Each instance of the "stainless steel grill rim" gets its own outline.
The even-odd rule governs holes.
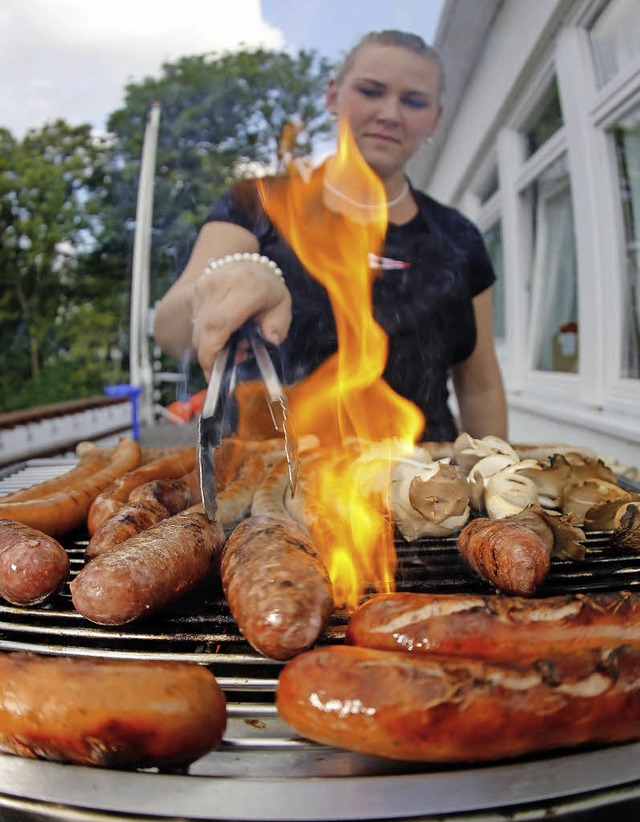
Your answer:
[[[0,809],[3,796],[36,804],[42,813],[53,802],[79,813],[99,813],[164,818],[269,820],[273,819],[328,820],[422,818],[443,813],[467,813],[527,806],[532,814],[540,806],[590,792],[592,805],[599,800],[593,792],[614,790],[616,797],[635,797],[640,790],[637,765],[640,743],[590,751],[568,752],[482,767],[450,768],[394,762],[317,745],[294,735],[279,718],[273,699],[281,663],[261,657],[244,641],[219,590],[200,591],[151,619],[113,628],[91,624],[73,609],[68,586],[53,601],[41,607],[21,608],[0,603],[0,650],[83,656],[196,661],[211,668],[228,699],[229,724],[221,747],[193,764],[187,773],[129,772],[85,768],[0,755]],[[589,534],[587,559],[581,563],[555,560],[541,596],[570,591],[633,590],[640,586],[640,558],[610,550],[608,533]],[[459,557],[455,537],[408,544],[398,540],[398,590],[455,591],[490,591],[489,586],[469,573]],[[0,494],[59,474],[71,467],[69,460],[35,460],[0,474]],[[83,565],[86,540],[82,535],[67,544],[73,578]],[[321,643],[343,642],[346,616],[335,613]]]

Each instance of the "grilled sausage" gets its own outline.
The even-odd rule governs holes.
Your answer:
[[[134,468],[140,461],[140,446],[135,440],[124,438],[115,447],[109,460],[104,467],[89,475],[81,478],[71,487],[56,491],[36,499],[7,502],[0,501],[0,517],[24,523],[55,537],[82,527],[86,524],[88,512],[95,498],[111,483],[118,477]]]
[[[316,641],[325,628],[333,608],[331,581],[318,552],[305,531],[291,521],[262,515],[249,518],[238,525],[229,536],[221,560],[221,577],[224,592],[231,611],[247,641],[259,652],[270,658],[281,660],[288,659],[308,648]]]
[[[226,726],[225,698],[213,674],[195,663],[101,659],[90,660],[70,657],[48,657],[18,652],[0,654],[0,750],[26,757],[46,759],[75,764],[122,768],[184,767],[215,748],[220,742]]]
[[[73,604],[78,611],[92,622],[108,625],[121,625],[153,613],[208,579],[216,580],[225,534],[219,524],[210,522],[204,514],[187,511],[161,521],[147,530],[134,536],[116,548],[91,560],[70,583]]]
[[[163,519],[181,512],[192,506],[199,496],[199,488],[197,470],[173,480],[154,480],[134,488],[129,495],[129,502],[118,509],[95,529],[88,543],[85,554],[85,559],[90,560],[113,549],[135,535],[153,526]]]
[[[280,674],[276,697],[280,717],[300,734],[320,743],[393,759],[432,762],[476,762],[515,757],[561,747],[622,742],[640,738],[640,650],[626,648],[565,659],[561,668],[542,660],[531,666],[510,666],[460,658],[419,658],[403,653],[348,646],[327,646],[309,651],[286,664]]]
[[[88,442],[79,443],[76,451],[79,460],[70,469],[56,477],[29,486],[4,495],[0,496],[0,504],[37,499],[59,491],[72,488],[77,485],[79,481],[83,480],[105,467],[111,456],[114,449],[104,448]]]
[[[550,569],[550,553],[542,537],[531,529],[513,522],[508,522],[498,519],[476,518],[462,528],[458,538],[459,551],[466,562],[478,575],[506,593],[523,596],[532,596],[546,578]]]
[[[136,467],[126,473],[113,478],[112,482],[99,493],[93,501],[88,512],[87,525],[90,534],[94,533],[97,527],[118,509],[126,503],[132,490],[145,483],[158,479],[175,479],[183,476],[195,468],[196,460],[196,452],[194,447],[186,447],[175,454],[162,457],[157,460]]]
[[[128,503],[136,505],[149,506],[160,504],[166,509],[169,515],[173,515],[185,510],[196,502],[200,495],[198,472],[194,470],[182,476],[175,479],[156,479],[138,486],[131,491],[128,497]]]
[[[43,602],[60,591],[69,577],[70,565],[68,554],[58,541],[44,533],[21,523],[10,520],[0,520],[0,596],[14,605],[35,605]]]
[[[266,466],[263,456],[259,453],[249,453],[239,466],[237,474],[222,487],[217,496],[217,511],[216,515],[223,527],[231,528],[249,514],[256,489],[265,476]]]
[[[85,560],[89,561],[114,549],[132,537],[150,528],[162,520],[169,517],[169,511],[158,502],[143,505],[135,504],[128,504],[119,509],[111,516],[99,525],[89,540],[85,553]]]
[[[346,632],[346,643],[390,650],[403,650],[415,655],[467,656],[501,662],[521,662],[624,644],[640,648],[640,595],[626,592],[561,595],[536,599],[498,595],[399,593],[375,595],[352,613]]]

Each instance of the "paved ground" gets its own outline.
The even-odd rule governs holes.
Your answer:
[[[165,420],[160,420],[152,425],[141,425],[140,430],[140,443],[142,447],[169,447],[179,445],[188,445],[193,444],[195,447],[197,428],[197,418],[181,425],[177,425]]]

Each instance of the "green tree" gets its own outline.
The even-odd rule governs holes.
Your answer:
[[[7,130],[0,130],[0,338],[3,364],[0,376],[1,406],[4,410],[38,404],[44,369],[60,358],[68,358],[68,346],[60,331],[71,307],[78,299],[77,285],[82,276],[82,262],[97,245],[101,226],[98,214],[104,189],[107,143],[94,135],[88,125],[73,127],[60,120],[29,132],[22,141],[16,141]],[[62,399],[69,386],[62,382],[54,399]]]
[[[127,85],[124,107],[111,115],[107,124],[116,141],[112,194],[112,225],[133,229],[142,144],[148,111],[155,100],[161,105],[153,220],[151,298],[159,299],[184,264],[209,206],[234,179],[263,170],[276,169],[280,136],[288,122],[299,119],[304,125],[294,151],[301,155],[311,155],[316,140],[330,130],[330,120],[324,104],[324,93],[332,65],[314,52],[300,51],[297,55],[260,49],[252,51],[189,56],[163,66],[160,76]],[[123,238],[122,248],[131,246]]]
[[[287,124],[296,119],[304,124],[293,153],[311,155],[316,139],[328,132],[330,125],[323,94],[332,65],[312,52],[286,53],[258,50],[232,53],[189,56],[163,66],[160,75],[127,85],[124,105],[108,118],[108,136],[99,139],[87,125],[72,127],[61,120],[29,133],[21,142],[0,128],[0,341],[3,365],[0,371],[0,410],[10,410],[102,392],[105,383],[127,381],[121,365],[127,361],[130,281],[142,144],[150,105],[156,100],[162,105],[157,156],[151,255],[151,301],[159,299],[185,263],[208,206],[236,178],[277,167],[279,140]]]

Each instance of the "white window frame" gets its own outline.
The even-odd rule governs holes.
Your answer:
[[[539,62],[539,66],[497,140],[506,269],[508,273],[508,383],[516,393],[549,398],[580,417],[593,413],[640,414],[640,380],[620,377],[622,339],[621,287],[626,265],[613,137],[607,131],[640,103],[640,65],[632,65],[602,89],[597,89],[584,13],[579,25],[568,25],[561,30],[551,53]],[[578,276],[580,359],[578,374],[534,370],[532,336],[540,322],[535,291],[536,271],[531,259],[530,214],[524,192],[540,173],[566,151],[571,180]],[[565,124],[533,156],[526,158],[523,129],[556,73]],[[610,429],[624,435],[625,422],[612,422]],[[592,18],[602,6],[601,2],[592,4]]]
[[[529,93],[523,95],[523,103],[511,116],[512,144],[509,151],[501,149],[500,177],[506,174],[512,193],[510,206],[515,214],[510,236],[515,247],[511,252],[511,264],[517,273],[518,297],[509,315],[511,321],[516,316],[513,345],[517,353],[516,361],[510,369],[510,382],[516,389],[542,395],[550,394],[562,403],[579,399],[581,374],[538,370],[535,366],[535,344],[543,332],[541,312],[542,267],[545,253],[544,221],[538,223],[538,231],[543,232],[534,248],[531,233],[531,208],[527,192],[544,171],[567,154],[571,177],[567,124],[563,125],[531,157],[526,157],[525,130],[534,112],[554,80],[560,86],[553,53],[549,53],[531,80]],[[575,227],[575,190],[571,179],[572,201]],[[579,294],[578,299],[581,304],[580,283],[578,283]],[[583,355],[581,343],[580,358],[582,364]]]
[[[601,133],[604,144],[603,153],[606,159],[603,165],[611,174],[602,175],[602,194],[610,208],[602,211],[606,223],[603,227],[603,233],[611,239],[608,251],[610,269],[618,272],[615,304],[611,308],[607,325],[616,329],[609,342],[611,350],[611,361],[606,364],[605,389],[613,408],[640,411],[640,379],[620,376],[620,365],[622,358],[622,338],[619,332],[623,323],[621,307],[621,296],[622,277],[626,275],[625,238],[619,199],[619,181],[617,177],[614,139],[611,131],[622,119],[640,106],[640,62],[604,88],[588,115],[593,127]],[[610,296],[614,291],[609,280],[605,285]]]
[[[459,208],[473,221],[481,233],[485,233],[498,223],[502,224],[502,203],[500,177],[497,190],[483,202],[479,193],[485,187],[487,179],[494,173],[499,173],[497,154],[495,150],[488,153],[474,175],[470,188],[464,195]],[[506,336],[501,338],[496,337],[495,342],[498,358],[504,368],[508,349]],[[507,293],[509,284],[508,276],[504,282],[505,304],[504,309],[506,317],[507,307]],[[501,224],[502,239],[504,245],[504,228]]]
[[[545,275],[545,268],[548,258],[548,239],[549,221],[547,216],[548,202],[559,193],[567,189],[571,190],[571,180],[558,182],[541,196],[537,204],[537,219],[538,233],[532,268],[531,320],[529,328],[527,351],[528,355],[527,370],[531,377],[545,379],[550,375],[554,377],[561,376],[568,379],[572,383],[576,383],[579,375],[572,372],[545,370],[537,367],[537,363],[540,346],[544,335],[548,334],[550,330],[543,315],[543,308],[545,304],[544,289],[547,279]],[[572,385],[572,390],[576,391],[578,386]],[[571,193],[573,218],[573,193]],[[575,238],[575,219],[573,219],[574,226],[574,240]]]
[[[449,141],[441,147],[441,164],[429,177],[435,195],[460,208],[484,231],[499,218],[502,226],[505,279],[506,339],[499,352],[509,403],[520,426],[557,424],[561,431],[580,431],[637,448],[640,444],[640,379],[621,377],[623,286],[626,269],[625,242],[614,140],[611,129],[640,104],[640,59],[623,70],[602,89],[597,84],[588,29],[608,0],[554,0],[530,15],[533,38],[523,41],[523,52],[515,56],[508,50],[518,46],[519,2],[505,3],[499,12],[494,33],[471,81],[469,98],[464,97]],[[536,177],[566,152],[572,196],[578,283],[579,373],[534,370],[531,358],[531,327],[534,301],[533,224],[530,205],[523,193]],[[553,78],[558,86],[564,125],[531,156],[527,154],[526,131]],[[485,202],[481,202],[482,182],[495,158],[498,168],[500,190]],[[511,85],[503,77],[507,65],[515,68]],[[534,5],[521,3],[525,15]],[[478,135],[469,134],[477,125]]]

